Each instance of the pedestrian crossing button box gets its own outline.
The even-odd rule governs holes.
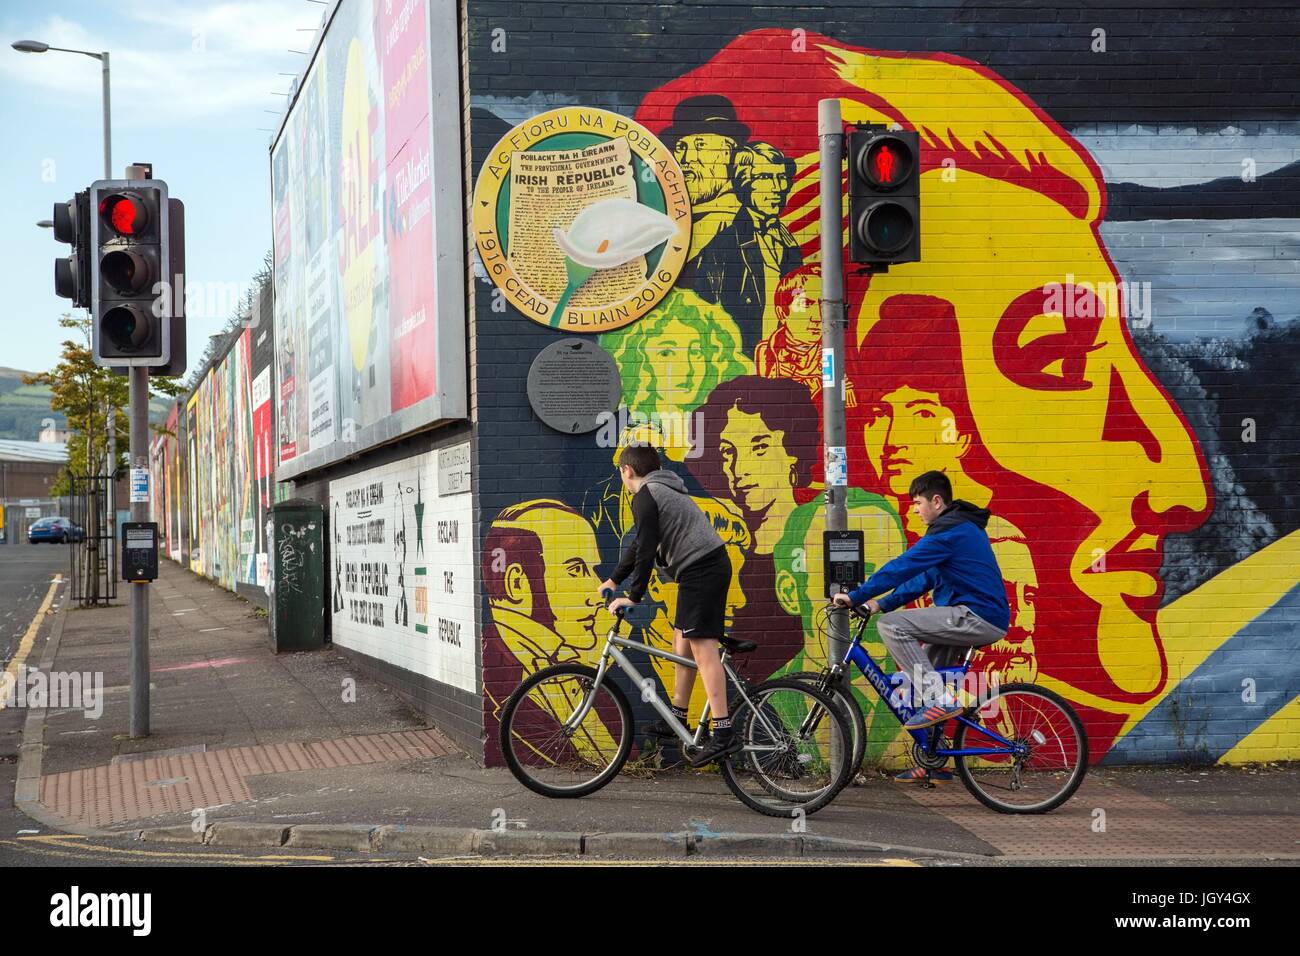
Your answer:
[[[158,524],[154,522],[124,522],[121,527],[121,552],[122,558],[121,575],[123,580],[134,583],[144,583],[158,579]]]
[[[827,597],[831,597],[843,587],[851,589],[862,583],[864,572],[864,533],[860,530],[833,531],[828,529],[824,534],[824,556],[825,560],[824,579]]]

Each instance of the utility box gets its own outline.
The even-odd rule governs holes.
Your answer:
[[[272,505],[268,546],[270,550],[269,607],[270,643],[275,652],[321,649],[325,642],[325,510],[322,505],[305,499],[292,499]]]
[[[145,583],[158,579],[158,525],[154,522],[138,522],[126,521],[121,524],[121,576],[123,580],[133,583]]]

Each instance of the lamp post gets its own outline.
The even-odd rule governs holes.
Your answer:
[[[89,51],[55,47],[40,41],[22,40],[11,44],[12,48],[21,52],[34,53],[43,53],[48,51],[69,52],[88,56],[101,61],[102,67],[103,152],[104,156],[104,178],[111,179],[111,129],[110,106],[110,57],[107,51],[97,53]]]

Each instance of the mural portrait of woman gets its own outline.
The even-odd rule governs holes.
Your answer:
[[[756,63],[777,56],[774,30],[740,36],[703,66],[647,96],[636,117],[651,130],[663,125],[681,99],[703,88],[727,98],[752,135],[793,158],[798,172],[783,219],[810,259],[816,257],[816,101],[838,95],[845,122],[898,123],[921,134],[921,200],[927,233],[944,237],[924,248],[923,261],[848,282],[849,343],[870,346],[852,370],[855,391],[874,396],[857,418],[855,442],[869,466],[851,465],[851,476],[871,475],[873,488],[896,497],[915,473],[942,467],[1022,534],[1037,572],[1035,648],[1040,677],[1092,712],[1090,731],[1103,738],[1132,706],[1163,690],[1169,675],[1155,618],[1163,586],[1159,575],[1164,537],[1201,524],[1213,504],[1204,462],[1189,426],[1138,356],[1122,316],[1123,297],[1105,294],[1119,279],[1097,229],[1105,209],[1105,185],[1089,153],[1025,95],[982,66],[950,55],[873,51],[810,35],[800,90],[779,114],[764,109],[743,82]],[[874,379],[877,366],[904,377],[907,363],[890,363],[893,350],[906,354],[925,385]],[[926,339],[925,317],[947,316],[947,330]],[[770,495],[786,499],[785,482],[773,474]]]

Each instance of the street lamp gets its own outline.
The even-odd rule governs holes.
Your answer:
[[[36,223],[37,227],[49,229],[53,228],[54,224],[52,220],[41,220]]]
[[[43,53],[49,51],[69,52],[89,56],[102,62],[102,83],[104,179],[112,179],[111,160],[110,86],[110,63],[108,51],[97,53],[88,51],[54,47],[44,42],[31,40],[20,40],[11,44],[12,48],[20,52],[33,53]]]

